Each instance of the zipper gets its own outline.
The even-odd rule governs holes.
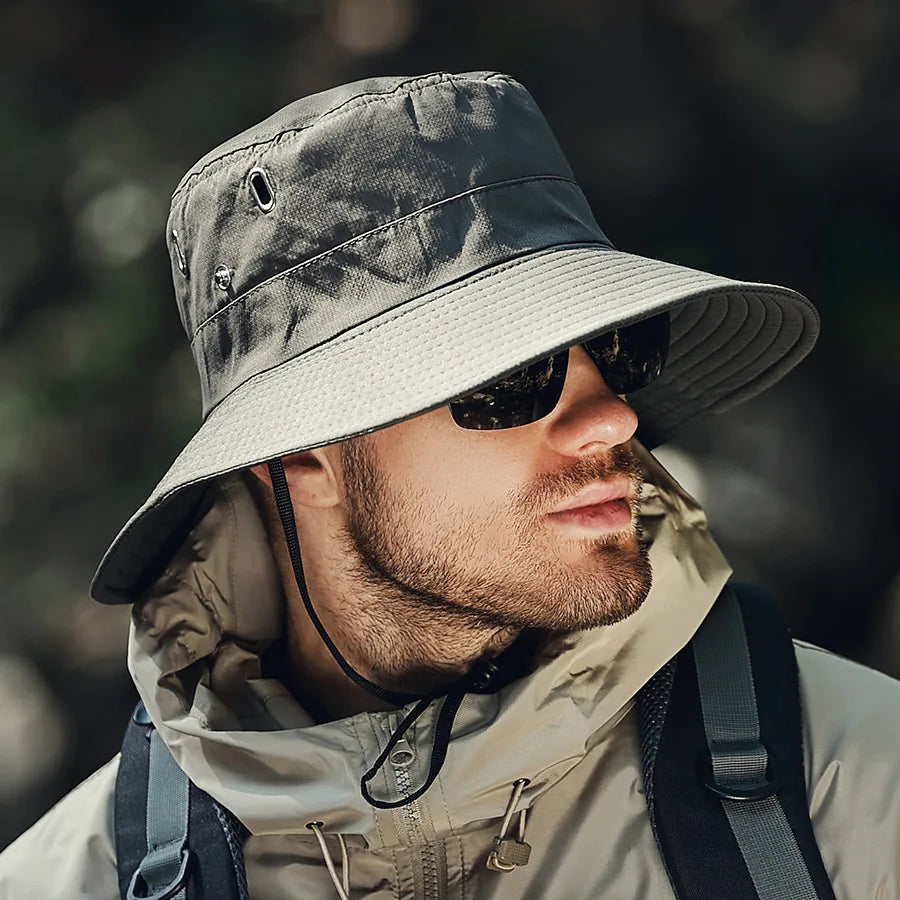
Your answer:
[[[414,789],[409,771],[409,767],[416,756],[411,747],[405,739],[400,739],[389,756],[398,791],[401,796],[407,796],[412,793]],[[414,833],[417,838],[421,838],[421,809],[418,799],[400,808],[409,829]]]
[[[438,900],[445,895],[440,890],[440,881],[437,856],[433,840],[426,833],[421,798],[404,805],[396,810],[406,829],[406,837],[411,843],[419,848],[418,860],[414,854],[413,859],[420,863],[424,889],[423,900]],[[412,793],[415,787],[409,770],[416,758],[416,751],[405,738],[401,738],[394,747],[389,755],[390,770],[399,795],[405,797]],[[400,713],[391,715],[391,734],[399,725]]]

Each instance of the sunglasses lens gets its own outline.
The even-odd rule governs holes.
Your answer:
[[[598,367],[608,387],[616,394],[630,394],[645,387],[661,374],[667,358],[670,338],[670,318],[668,312],[601,335],[584,343],[586,349]]]
[[[567,349],[535,363],[448,404],[454,421],[461,427],[477,430],[495,430],[530,424],[552,412],[562,393],[567,369],[568,355]],[[630,394],[648,385],[661,373],[667,358],[670,336],[670,320],[668,312],[600,335],[583,344],[600,371],[607,386],[616,394]]]
[[[449,404],[453,420],[462,427],[477,430],[490,430],[508,428],[529,424],[545,416],[554,408],[562,392],[568,363],[568,350],[538,361]]]

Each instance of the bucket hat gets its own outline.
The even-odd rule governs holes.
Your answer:
[[[601,229],[545,117],[524,85],[499,71],[367,78],[299,99],[208,153],[185,174],[173,193],[166,234],[178,308],[200,374],[203,422],[144,503],[130,518],[104,555],[91,584],[91,595],[102,603],[132,602],[156,575],[202,510],[211,479],[280,456],[354,437],[429,411],[549,355],[599,333],[668,311],[672,336],[666,366],[656,381],[627,398],[639,417],[637,439],[651,450],[698,416],[726,410],[774,384],[809,352],[819,333],[819,315],[806,297],[785,287],[736,280],[617,250]]]

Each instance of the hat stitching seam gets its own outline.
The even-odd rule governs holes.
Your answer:
[[[690,389],[700,381],[705,381],[710,373],[706,373],[699,378],[695,378],[689,383],[682,383],[682,372],[677,373],[678,385],[677,391],[673,391],[674,395],[668,403],[654,402],[654,412],[664,418],[684,404],[685,399],[696,401],[701,397],[699,393],[689,393]],[[716,371],[734,358],[732,354],[723,354],[722,350],[730,342],[726,341],[724,344],[720,344],[712,351],[692,365],[686,372],[688,372],[718,356],[724,357],[722,363],[711,371]],[[742,376],[755,362],[768,353],[772,346],[772,341],[739,371],[731,374]],[[714,398],[702,407],[705,412],[730,398],[737,388],[729,390],[719,398]],[[766,323],[765,318],[753,339],[745,345],[744,350],[751,346],[764,328]],[[762,375],[784,359],[786,355],[773,362],[769,367],[758,375]],[[746,300],[746,291],[735,291]],[[774,306],[781,312],[783,308],[778,304]],[[766,311],[771,310],[772,306],[766,305]],[[674,383],[669,378],[670,386],[675,387]],[[676,424],[672,427],[671,431],[680,426]],[[704,342],[712,336],[712,334],[704,338]],[[701,345],[695,343],[694,348]]]
[[[338,346],[333,352],[335,357],[346,352],[350,343],[358,338],[363,337],[373,330],[390,323],[424,305],[420,304],[412,309],[398,308],[380,314],[377,321],[370,320],[367,328],[349,334],[346,332],[333,338],[329,338],[317,347],[276,364],[272,367],[249,377],[234,388],[217,402],[207,415],[207,421],[214,411],[229,395],[242,386],[251,382],[262,382],[276,375],[281,366],[301,356],[313,359],[333,347]],[[462,285],[449,289],[439,297],[428,298],[426,304],[444,298],[457,291],[469,288],[478,281],[500,274],[501,270],[497,269],[476,277]],[[759,296],[767,296],[785,299],[784,294],[775,290],[755,291]],[[533,258],[530,253],[525,259],[517,259],[501,265],[504,270]],[[585,246],[585,242],[572,245],[553,245],[548,251],[558,248]],[[722,291],[722,285],[712,285],[702,290],[713,292]],[[606,247],[597,241],[586,246]],[[694,297],[684,302],[690,302],[701,297]],[[391,312],[395,314],[389,318],[386,316]],[[351,327],[357,329],[359,325]]]
[[[664,387],[668,385],[673,395],[666,404],[658,401],[654,403],[654,411],[666,416],[670,411],[678,409],[684,403],[685,399],[698,399],[698,395],[690,396],[689,391],[700,379],[695,379],[688,381],[682,378],[682,372],[674,372],[674,367],[670,367],[664,382],[662,374],[659,379]],[[726,343],[717,345],[715,349],[693,363],[688,371],[692,371],[698,366],[708,363],[717,356],[722,355],[722,348],[728,345]],[[729,353],[720,365],[728,364],[731,358]],[[693,349],[700,345],[695,344]]]
[[[284,130],[268,139],[251,143],[234,149],[209,161],[197,171],[186,176],[186,180],[178,185],[172,195],[171,200],[173,204],[191,185],[196,186],[211,167],[216,166],[216,172],[225,161],[236,155],[277,143],[286,135],[294,135],[310,129],[320,123],[323,119],[341,111],[345,113],[378,102],[385,102],[394,95],[404,93],[408,96],[421,93],[427,88],[446,83],[456,86],[456,79],[476,84],[481,83],[478,79],[462,79],[455,73],[432,73],[425,76],[417,76],[400,83],[389,91],[361,93],[347,99],[321,114],[313,121],[297,127]],[[497,80],[496,76],[502,73],[492,73],[482,81]],[[345,109],[355,101],[360,101],[349,109]],[[508,76],[500,79],[510,83]],[[414,86],[404,91],[410,85]]]
[[[730,374],[732,378],[739,376],[743,379],[741,384],[728,390],[720,396],[713,397],[702,407],[705,412],[713,411],[732,398],[734,394],[750,387],[759,379],[769,374],[775,365],[783,363],[790,353],[782,354],[779,359],[747,380],[747,373],[757,361],[769,353],[777,337],[777,333],[770,342],[751,360],[738,371]],[[706,380],[706,376],[702,376],[681,387],[679,394],[682,401],[686,400],[697,401],[703,393],[691,390],[699,383]],[[673,403],[661,408],[664,414],[677,407]],[[715,355],[722,355],[720,346]],[[799,342],[794,342],[794,347]]]
[[[672,331],[673,335],[677,329],[682,331],[675,341],[679,341],[695,327],[697,323],[703,315],[704,312],[686,305],[674,310],[671,319]],[[683,328],[683,320],[687,322],[687,326]]]
[[[713,327],[711,331],[704,335],[703,341],[708,340],[715,336],[720,329],[729,321],[729,310],[726,304],[722,317]],[[678,362],[682,359],[689,353],[691,348],[685,348],[680,354],[670,356],[665,365],[670,366]],[[691,331],[697,328],[698,324],[705,319],[712,305],[711,303],[707,302],[706,308],[701,316],[692,326]],[[691,368],[698,363],[691,364]],[[676,343],[681,344],[683,339]]]
[[[374,327],[394,320],[386,318],[393,310],[396,314],[394,318],[412,311],[439,298],[431,297],[410,310],[404,308],[425,295],[420,295],[396,307],[376,313],[367,320],[350,325],[337,334],[326,338],[318,344],[282,361],[267,369],[250,376],[223,395],[207,413],[207,418],[222,401],[245,383],[277,368],[282,364],[303,355],[312,358],[313,354],[324,352],[327,346],[348,340],[347,334],[369,322],[381,319]],[[555,244],[529,252],[524,255],[497,265],[494,269],[468,280],[464,284],[448,289],[446,285],[431,290],[441,292],[440,297],[448,296],[457,290],[464,289],[485,278],[500,274],[516,264],[524,263],[540,254],[558,249],[570,249],[603,247],[605,252],[614,252],[630,258],[621,260],[623,265],[634,265],[635,259],[640,260],[646,270],[655,261],[616,250],[609,245],[596,241],[581,241],[565,244]],[[667,270],[648,277],[644,272],[631,272],[618,283],[623,284],[630,280],[639,280],[645,288],[656,280],[671,277],[672,272]],[[554,266],[546,266],[536,273],[535,278],[545,278],[554,270],[570,265],[568,259]],[[723,286],[716,284],[703,289],[721,290]],[[676,298],[672,305],[682,302]]]
[[[238,296],[203,320],[196,328],[190,342],[192,346],[202,330],[214,319],[236,304],[246,301],[255,293],[282,279],[289,277],[304,268],[354,244],[397,225],[411,220],[424,213],[460,200],[472,195],[500,188],[509,187],[546,180],[568,182],[580,189],[576,181],[564,176],[545,174],[525,176],[474,187],[453,196],[441,199],[351,238],[298,264],[273,275]]]
[[[744,316],[739,325],[736,334],[717,344],[712,352],[690,364],[687,368],[678,373],[679,382],[682,386],[682,394],[688,390],[700,380],[705,380],[708,375],[716,371],[733,360],[737,352],[743,352],[753,345],[765,325],[768,316],[764,314],[756,331],[745,344],[741,351],[730,352],[726,355],[721,353],[722,348],[726,346],[745,328],[750,314]],[[688,381],[687,376],[708,361],[719,355],[724,357],[715,368],[698,378],[694,377]],[[713,331],[704,337],[704,343],[717,335],[730,318],[726,315]],[[744,291],[733,291],[739,295],[749,310],[750,305]],[[764,313],[771,307],[765,306]]]
[[[728,380],[732,379],[737,375],[741,375],[742,379],[749,368],[755,367],[760,359],[770,352],[772,348],[778,340],[779,334],[773,333],[772,340],[751,360],[738,372],[731,373],[728,377]],[[756,381],[770,373],[771,367],[756,372],[749,381],[745,381],[729,390],[727,397],[737,392],[745,390],[755,384]],[[782,363],[789,358],[790,352],[800,341],[794,341],[789,352],[783,353],[778,361]]]
[[[705,379],[722,369],[726,364],[734,362],[738,356],[751,351],[767,325],[771,321],[770,314],[772,309],[769,305],[764,305],[757,329],[740,350],[729,351],[727,355],[718,353],[725,345],[732,342],[737,335],[733,335],[716,348],[717,354],[724,357],[714,368],[706,370],[699,378],[694,377],[686,387],[691,387],[701,379]],[[747,305],[748,313],[740,324],[737,334],[745,330],[752,313],[752,306],[744,291],[736,291]],[[754,364],[771,346],[771,342],[751,359],[742,367],[745,369]],[[709,357],[705,360],[697,360],[684,374],[694,371],[705,362],[709,362]]]
[[[313,360],[332,347],[339,346],[334,352],[335,360],[340,355],[347,352],[348,344],[358,337],[363,337],[373,330],[383,325],[389,324],[398,318],[421,307],[416,307],[412,309],[401,309],[391,318],[386,318],[386,313],[379,314],[380,319],[371,323],[364,331],[360,330],[350,334],[346,331],[342,334],[328,339],[310,350],[281,361],[270,368],[249,377],[238,385],[217,401],[216,406],[212,407],[207,415],[207,420],[221,403],[232,393],[244,385],[252,382],[261,382],[276,376],[281,366],[302,356],[308,359]],[[784,296],[776,291],[758,291],[761,296],[782,297]],[[721,286],[713,286],[703,289],[713,292],[721,290]],[[554,245],[554,249],[558,247],[564,247],[573,245]],[[473,280],[463,287],[467,287],[476,282]],[[489,273],[477,279],[489,277]],[[425,302],[433,302],[434,297]],[[594,246],[605,246],[600,243]],[[350,326],[355,329],[361,326]],[[511,261],[510,265],[514,262],[522,261]]]
[[[748,369],[754,366],[760,358],[769,353],[771,349],[782,335],[782,330],[785,320],[784,310],[779,308],[780,319],[770,341],[755,357],[742,367],[740,371],[731,373],[727,379],[732,379],[738,375],[744,376]],[[756,373],[750,381],[746,381],[729,391],[728,397],[737,391],[742,391],[751,386],[760,378],[768,374],[772,368],[770,367]],[[779,363],[782,363],[791,356],[795,348],[799,345],[803,332],[802,327],[796,338],[780,357]],[[767,319],[760,328],[760,334],[767,327],[772,325],[771,321]]]

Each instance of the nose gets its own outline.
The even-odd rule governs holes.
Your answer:
[[[594,361],[580,344],[570,348],[565,382],[562,394],[556,407],[546,419],[546,438],[560,454],[575,456],[596,453],[598,449],[626,443],[635,433],[638,423],[637,415],[631,407],[608,387]]]

